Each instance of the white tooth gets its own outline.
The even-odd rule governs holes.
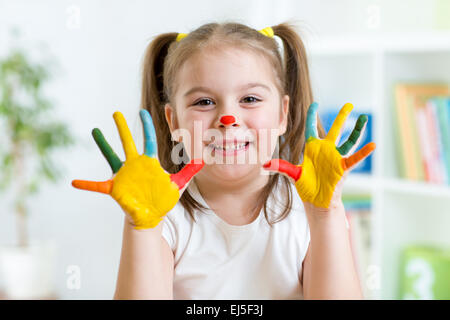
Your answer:
[[[244,143],[240,144],[224,145],[226,146],[221,145],[211,144],[210,146],[216,149],[223,150],[231,150],[229,149],[238,150],[244,148],[246,144]]]

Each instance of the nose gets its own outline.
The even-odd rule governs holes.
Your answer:
[[[222,117],[221,115],[219,122],[220,120],[220,127],[227,127],[231,126],[235,127],[238,126],[237,121],[236,123],[236,118],[232,115],[223,115]]]

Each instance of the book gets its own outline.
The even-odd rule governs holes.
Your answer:
[[[433,162],[433,154],[429,132],[427,117],[425,109],[419,108],[415,110],[416,121],[419,141],[419,149],[421,152],[421,161],[424,171],[424,180],[431,181],[435,178]]]
[[[430,165],[427,170],[422,157],[422,151],[418,142],[423,138],[418,135],[422,133],[419,131],[416,116],[417,109],[425,109],[427,105],[427,101],[435,96],[445,95],[449,95],[449,86],[446,84],[415,84],[399,83],[394,86],[395,108],[394,116],[395,116],[397,125],[398,149],[398,162],[400,175],[408,179],[415,180],[428,180],[426,174],[435,174],[434,171],[429,172]]]
[[[369,279],[372,265],[372,250],[371,221],[372,217],[371,210],[371,199],[370,195],[360,194],[362,195],[347,195],[343,195],[343,201],[346,212],[346,216],[349,227],[349,239],[356,270],[362,287],[364,298],[371,299],[375,297],[374,288],[371,287]]]
[[[409,106],[406,85],[398,84],[394,87],[395,105],[395,111],[394,115],[397,125],[394,129],[398,144],[398,151],[397,156],[400,174],[403,177],[413,180],[418,180],[424,177],[421,170],[422,166],[416,161],[420,161],[416,154],[418,155],[418,151],[415,147],[415,141],[413,137],[414,125],[415,124],[414,117]]]
[[[428,117],[430,132],[430,140],[432,148],[432,156],[433,164],[435,169],[434,172],[435,176],[433,182],[440,184],[446,184],[447,180],[446,174],[445,161],[443,154],[445,150],[443,148],[442,140],[443,138],[441,128],[438,117],[436,105],[432,103],[432,100],[428,100],[426,103],[426,108]]]
[[[450,98],[441,96],[432,98],[428,102],[429,106],[430,106],[435,110],[439,129],[439,138],[440,160],[443,165],[443,173],[444,183],[450,184]]]

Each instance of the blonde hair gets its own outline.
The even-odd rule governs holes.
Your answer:
[[[176,41],[178,34],[174,32],[161,34],[155,37],[147,47],[143,63],[143,74],[141,108],[149,111],[152,117],[157,137],[158,155],[161,165],[167,172],[172,173],[178,172],[185,164],[176,165],[171,160],[172,149],[177,145],[172,141],[170,129],[165,117],[165,104],[175,100],[174,95],[177,89],[176,76],[182,65],[186,61],[192,56],[206,48],[221,48],[228,46],[244,49],[249,49],[261,54],[268,59],[275,72],[276,84],[281,96],[286,95],[290,96],[287,128],[285,133],[278,138],[279,157],[294,164],[300,163],[305,143],[305,123],[307,110],[313,99],[306,53],[303,42],[291,23],[282,23],[272,27],[274,34],[282,40],[284,56],[282,61],[277,42],[272,38],[266,36],[254,29],[242,24],[233,22],[204,24],[190,33],[180,41]],[[289,179],[280,174],[274,174],[269,176],[269,181],[262,191],[254,206],[254,213],[259,212],[264,206],[264,213],[267,220],[270,225],[283,219],[288,215],[292,208],[292,193]],[[287,190],[284,209],[273,222],[269,218],[267,201],[270,195],[277,186],[280,179],[283,187]],[[180,198],[181,203],[194,220],[194,209],[201,210],[206,209],[191,196],[187,189]],[[319,119],[318,124],[319,137],[324,137],[324,132]]]

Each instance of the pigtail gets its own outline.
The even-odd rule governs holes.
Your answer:
[[[295,164],[300,164],[305,144],[305,134],[306,116],[309,106],[313,101],[313,96],[310,81],[309,71],[306,51],[302,40],[296,31],[294,26],[288,23],[283,23],[272,27],[274,34],[282,40],[284,50],[284,68],[286,77],[285,89],[290,98],[288,123],[283,142],[280,146],[280,154],[286,152],[288,161]],[[318,118],[318,131],[319,137],[324,137],[324,131]]]
[[[183,163],[179,164],[175,164],[171,159],[172,150],[175,146],[172,140],[170,129],[165,117],[165,112],[164,108],[166,103],[169,102],[169,88],[164,86],[164,64],[170,47],[176,40],[178,33],[165,33],[156,37],[147,47],[143,63],[141,108],[149,111],[151,115],[156,132],[158,151],[158,156],[161,166],[169,173],[175,173],[179,171],[184,167]],[[187,190],[182,195],[179,201],[188,212],[195,222],[194,210],[205,210],[206,208],[192,197]]]
[[[178,33],[165,33],[156,37],[147,47],[143,63],[142,78],[141,109],[147,109],[151,115],[156,132],[158,151],[158,157],[162,167],[167,171],[171,173],[177,171],[174,165],[167,156],[171,151],[172,142],[170,129],[165,118],[164,104],[168,101],[167,95],[164,89],[163,73],[164,63],[166,57],[170,46],[176,39]]]

